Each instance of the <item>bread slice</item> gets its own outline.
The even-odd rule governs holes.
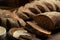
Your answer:
[[[43,36],[43,37],[48,37],[52,33],[48,31],[43,29],[44,29],[39,26],[36,24],[32,22],[27,22],[27,25],[24,28],[30,32],[37,35],[36,36],[41,37]],[[44,35],[44,36],[43,35]]]

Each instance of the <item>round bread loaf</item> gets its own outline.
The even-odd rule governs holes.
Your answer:
[[[38,24],[39,25],[44,28],[44,29],[49,30],[51,31],[56,29],[59,28],[60,28],[60,20],[59,16],[60,18],[60,13],[58,12],[45,12],[47,13],[42,13],[38,15],[33,18]]]

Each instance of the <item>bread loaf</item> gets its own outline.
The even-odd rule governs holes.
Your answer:
[[[59,16],[60,18],[60,13],[58,12],[48,12],[40,14],[33,18],[40,26],[47,30],[51,30],[50,31],[54,30],[58,28],[60,28],[60,20]]]

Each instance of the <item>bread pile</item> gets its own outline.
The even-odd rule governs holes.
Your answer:
[[[52,34],[57,33],[54,31],[58,31],[56,30],[60,29],[60,1],[53,0],[55,1],[48,0],[44,1],[46,0],[41,0],[39,1],[34,1],[30,3],[28,3],[24,6],[22,6],[16,9],[12,12],[8,10],[2,10],[1,8],[0,12],[1,10],[0,15],[0,26],[2,26],[6,28],[7,30],[7,39],[10,40],[42,40],[40,39],[44,40],[48,40],[46,39],[52,36]]]

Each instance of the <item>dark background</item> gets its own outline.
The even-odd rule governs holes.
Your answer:
[[[17,7],[23,5],[24,5],[29,2],[33,0],[0,0],[0,6],[6,6],[13,7]]]

